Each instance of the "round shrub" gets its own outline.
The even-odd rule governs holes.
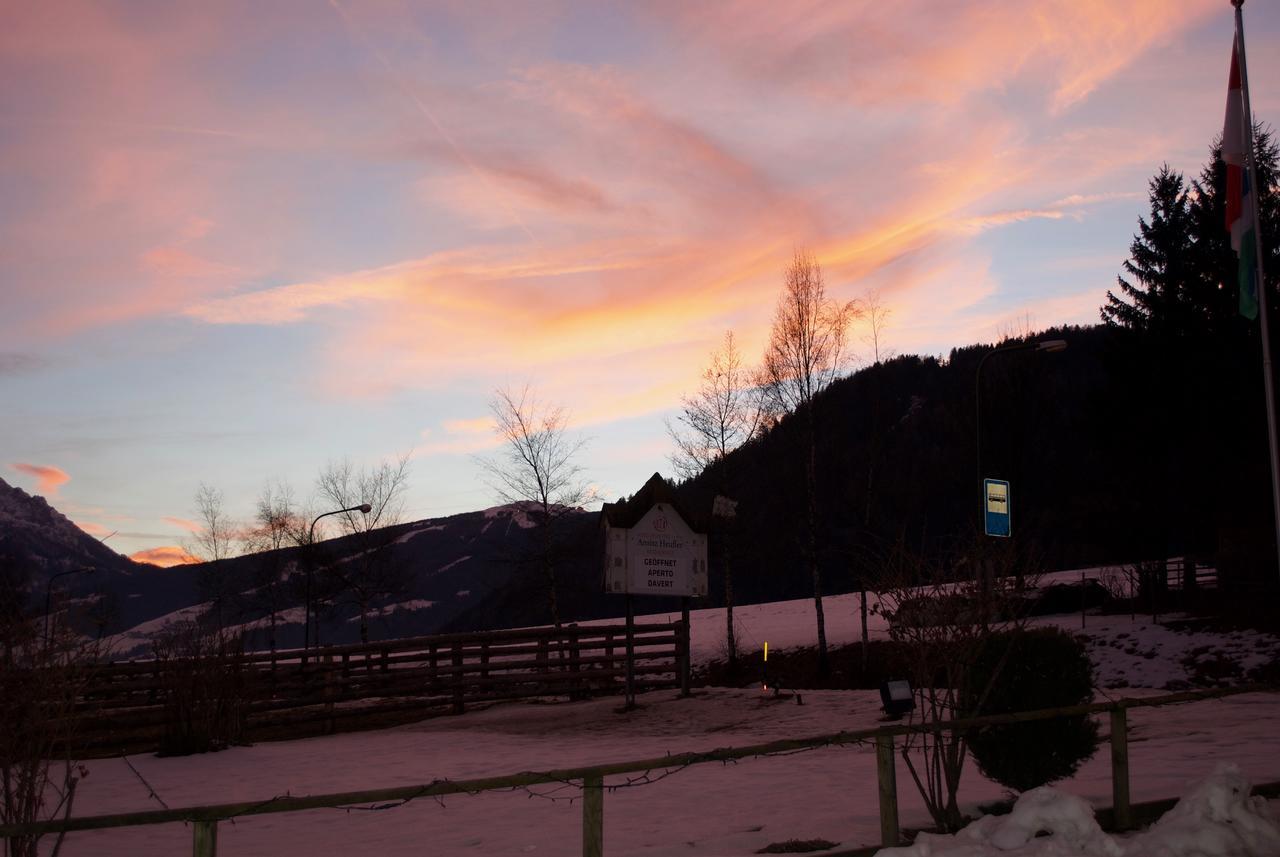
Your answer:
[[[979,716],[1071,706],[1091,702],[1093,684],[1092,665],[1083,644],[1077,638],[1054,627],[994,634],[979,647],[970,668],[968,687],[962,698],[966,714]],[[978,728],[969,735],[969,747],[981,771],[989,778],[1013,790],[1021,792],[1070,776],[1098,750],[1098,727],[1088,715],[1070,717]]]

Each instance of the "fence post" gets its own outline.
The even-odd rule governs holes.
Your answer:
[[[337,694],[337,678],[333,663],[333,655],[326,651],[323,657],[323,686],[322,695],[326,699],[325,710],[327,717],[323,726],[323,734],[331,734],[334,730],[335,723],[334,718],[334,704],[332,700]]]
[[[454,670],[452,675],[453,687],[453,713],[460,714],[465,712],[463,674],[462,670],[463,658],[461,643],[454,643],[452,650],[452,663]]]
[[[893,734],[881,733],[876,735],[876,750],[881,836],[881,847],[896,847],[899,842],[899,819],[898,814]]]
[[[1114,826],[1117,831],[1128,830],[1132,825],[1129,788],[1129,771],[1127,747],[1127,721],[1125,708],[1118,706],[1110,710],[1112,779],[1113,792]]]
[[[193,857],[216,857],[217,833],[217,821],[194,821],[193,826]]]
[[[601,775],[586,776],[583,781],[583,857],[603,857],[603,780]]]
[[[579,639],[580,635],[579,628],[575,622],[567,626],[568,644],[568,653],[569,657],[568,664],[569,671],[574,674],[570,686],[570,699],[582,698],[584,696],[582,684],[577,674],[581,671],[580,659],[581,655]]]
[[[689,612],[689,598],[682,598],[682,618],[677,635],[677,655],[681,690],[680,697],[689,697],[691,693],[690,619]]]

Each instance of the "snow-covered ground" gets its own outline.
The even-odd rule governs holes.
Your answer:
[[[667,690],[643,695],[640,710],[619,714],[617,699],[517,703],[387,730],[264,744],[189,758],[132,757],[132,764],[170,807],[383,787],[637,759],[875,726],[880,715],[878,694],[861,691],[805,691],[803,706],[749,689],[706,689],[686,700]],[[776,841],[823,838],[847,848],[875,843],[879,829],[874,750],[865,745],[687,768],[655,782],[625,787],[626,777],[609,778],[604,810],[605,848],[609,855],[745,855]],[[333,809],[246,818],[220,825],[218,848],[221,855],[447,855],[572,854],[581,852],[581,805],[576,787],[548,787],[423,801],[379,811]],[[1032,857],[1064,854],[1151,857],[1158,855],[1280,854],[1276,850],[1223,850],[1225,817],[1238,829],[1251,825],[1264,849],[1272,848],[1264,809],[1226,807],[1221,774],[1180,818],[1185,827],[1117,841],[1088,830],[1073,794],[1096,806],[1110,804],[1110,757],[1104,745],[1095,757],[1022,816],[1061,817],[1064,832],[1017,845],[1016,833],[989,820],[969,834],[916,846],[911,857],[978,857],[994,853]],[[1240,776],[1254,782],[1280,780],[1280,694],[1248,694],[1220,700],[1129,712],[1132,798],[1139,801],[1186,794],[1225,762],[1238,764]],[[1179,634],[1146,618],[1089,616],[1086,620],[1099,673],[1099,698],[1154,694],[1188,680],[1187,657],[1223,656],[1258,663],[1280,651],[1280,641],[1262,634]],[[769,641],[771,649],[813,644],[813,602],[802,600],[736,609],[741,639],[746,650]],[[156,855],[188,852],[192,832],[180,824],[70,834],[63,854]],[[123,760],[93,761],[76,799],[77,816],[159,807]],[[825,599],[829,639],[836,644],[860,637],[856,595]],[[693,613],[692,642],[696,660],[719,656],[724,626],[722,609]],[[898,776],[903,826],[926,826],[927,817],[900,760]],[[960,794],[966,810],[1003,796],[970,765]],[[1201,851],[1177,851],[1168,842],[1190,842],[1191,827],[1205,836]],[[1079,628],[1080,614],[1045,620]],[[875,637],[887,631],[873,616]]]

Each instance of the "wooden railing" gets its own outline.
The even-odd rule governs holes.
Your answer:
[[[430,783],[371,790],[304,796],[277,796],[252,801],[86,817],[35,823],[0,825],[0,838],[180,822],[193,824],[194,857],[215,857],[218,823],[246,816],[391,802],[556,783],[573,783],[583,790],[583,857],[603,857],[604,778],[632,773],[671,770],[701,764],[788,753],[827,746],[870,744],[875,746],[881,826],[881,844],[828,854],[833,857],[873,854],[877,849],[896,845],[900,842],[894,741],[908,734],[959,731],[980,727],[1084,715],[1109,715],[1111,730],[1112,806],[1097,813],[1109,829],[1124,830],[1153,819],[1173,805],[1173,798],[1138,804],[1130,802],[1127,712],[1133,708],[1149,708],[1254,692],[1275,692],[1276,688],[1264,685],[1235,688],[1189,691],[1156,697],[1124,699],[1103,703],[931,723],[910,723],[785,740],[741,747],[669,755],[657,758],[543,772],[528,772],[471,780],[438,780]],[[1273,796],[1280,795],[1280,782],[1256,787],[1254,791]]]
[[[475,704],[543,696],[581,697],[622,691],[626,670],[626,631],[624,625],[570,626],[439,635],[313,649],[305,656],[301,650],[249,653],[208,660],[172,659],[107,664],[90,667],[82,688],[79,723],[71,730],[90,752],[121,748],[154,749],[171,711],[165,700],[182,672],[210,666],[233,677],[237,705],[241,705],[250,737],[262,737],[301,726],[324,733],[343,726],[344,721],[386,717],[392,714],[461,713]],[[640,624],[633,626],[634,671],[638,685],[644,688],[679,686],[688,675],[688,636],[684,623]]]

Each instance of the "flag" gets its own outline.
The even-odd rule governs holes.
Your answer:
[[[1258,302],[1255,242],[1257,238],[1253,215],[1252,183],[1246,157],[1248,136],[1244,124],[1244,106],[1238,57],[1239,43],[1238,37],[1233,43],[1222,147],[1222,155],[1227,171],[1226,226],[1231,236],[1231,244],[1238,257],[1239,312],[1246,318],[1255,319],[1258,313]]]

